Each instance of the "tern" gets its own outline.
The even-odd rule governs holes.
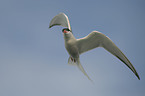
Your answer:
[[[140,78],[136,70],[129,60],[128,59],[119,48],[115,45],[111,39],[102,33],[97,31],[93,31],[88,35],[85,37],[78,39],[76,39],[73,35],[69,20],[66,14],[62,13],[56,15],[51,21],[49,25],[49,29],[50,28],[57,25],[64,27],[66,27],[62,30],[63,34],[65,43],[65,47],[69,55],[70,56],[68,60],[68,64],[75,65],[79,68],[88,79],[91,80],[90,78],[85,71],[80,62],[80,58],[79,60],[80,54],[81,54],[88,51],[98,47],[102,47],[118,58],[120,60],[127,66],[131,69],[131,70],[137,77],[140,81]]]

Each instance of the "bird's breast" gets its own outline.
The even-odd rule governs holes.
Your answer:
[[[77,49],[76,42],[74,41],[67,41],[69,42],[65,42],[65,47],[69,54],[70,55],[74,58],[78,58],[79,56],[78,47]]]

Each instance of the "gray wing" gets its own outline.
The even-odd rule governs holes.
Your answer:
[[[66,17],[68,16],[63,13],[59,13],[61,14],[56,15],[51,21],[49,25],[49,29],[50,28],[57,25],[65,27],[70,29],[71,31],[71,29],[68,17]]]
[[[140,78],[138,74],[135,69],[131,63],[127,58],[121,51],[112,41],[112,40],[103,34],[99,32],[95,31],[92,32],[87,36],[83,38],[79,39],[77,39],[77,43],[78,49],[80,54],[95,48],[98,47],[102,47],[108,51],[119,59],[131,69],[132,71],[138,78],[140,81]]]

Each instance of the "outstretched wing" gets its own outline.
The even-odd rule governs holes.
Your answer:
[[[65,27],[70,29],[71,31],[71,29],[68,17],[66,17],[68,16],[63,13],[59,13],[61,14],[56,15],[51,21],[49,25],[49,29],[50,28],[57,25]]]
[[[138,74],[135,69],[131,63],[127,58],[121,51],[112,41],[112,40],[103,34],[99,32],[95,31],[92,32],[87,36],[83,38],[79,39],[77,39],[77,43],[78,49],[80,54],[95,48],[98,47],[102,47],[108,51],[119,59],[130,68],[133,72],[138,78],[139,80],[140,78]]]

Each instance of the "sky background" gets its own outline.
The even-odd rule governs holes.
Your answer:
[[[0,0],[0,96],[145,96],[145,35],[145,0]],[[136,69],[141,79],[142,80],[138,80],[136,76],[131,72],[131,70],[115,57],[108,52],[102,48],[95,49],[85,53],[80,56],[80,60],[84,68],[90,77],[94,82],[94,84],[85,77],[81,71],[77,68],[73,66],[68,66],[67,61],[69,56],[65,49],[63,37],[62,32],[63,27],[55,27],[48,29],[49,24],[52,18],[61,12],[64,12],[69,18],[73,32],[73,33],[76,38],[80,38],[88,35],[91,31],[96,30],[101,32],[111,38],[113,42],[117,45],[128,58],[132,63]]]

